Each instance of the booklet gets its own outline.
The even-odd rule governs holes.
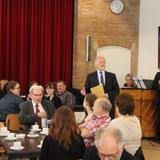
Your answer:
[[[91,93],[95,94],[98,98],[99,97],[105,96],[105,94],[103,86],[101,84],[99,85],[98,85],[94,87],[91,88]]]

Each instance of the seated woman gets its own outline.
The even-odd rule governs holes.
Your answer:
[[[80,159],[82,158],[85,151],[85,145],[83,139],[80,135],[80,130],[77,125],[76,123],[74,114],[70,107],[66,106],[62,106],[56,110],[54,115],[52,119],[52,122],[50,132],[48,136],[46,136],[43,142],[40,155],[40,160],[73,160]]]
[[[45,86],[45,98],[53,102],[55,106],[56,109],[60,107],[62,104],[62,103],[59,97],[57,95],[56,97],[55,90],[55,86],[53,82],[48,82]]]
[[[97,98],[97,96],[91,93],[87,93],[89,94],[86,94],[83,102],[83,106],[85,110],[87,115],[84,121],[86,121],[92,117],[93,113],[93,109],[92,108],[94,105],[94,103]]]
[[[126,84],[125,82],[124,87],[131,88],[137,88],[137,87],[133,80],[133,77],[129,72],[125,77]]]
[[[112,126],[116,128],[120,129],[123,135],[123,141],[125,149],[130,153],[130,154],[135,155],[136,151],[137,153],[140,147],[141,147],[141,143],[142,133],[141,127],[139,119],[135,116],[133,112],[134,112],[135,105],[133,97],[131,95],[124,93],[122,93],[117,96],[115,100],[116,112],[118,116],[119,117],[114,119],[110,122],[109,126]],[[143,154],[141,154],[140,157],[142,156],[140,159],[144,159],[143,158]]]

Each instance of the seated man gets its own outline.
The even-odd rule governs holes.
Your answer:
[[[35,124],[36,122],[40,127],[41,128],[46,127],[47,123],[47,120],[52,118],[53,113],[55,110],[54,104],[51,102],[47,100],[42,100],[43,94],[44,94],[44,90],[42,86],[40,85],[34,85],[30,88],[29,92],[30,92],[31,101],[27,101],[21,104],[20,103],[20,108],[19,119],[21,124],[22,124],[21,128],[24,129],[29,129],[31,125]]]
[[[136,160],[136,158],[135,158],[125,150],[122,141],[122,134],[120,130],[110,127],[103,127],[105,128],[101,128],[96,134],[95,138],[95,142],[98,152],[100,160],[133,160],[133,159]]]
[[[89,119],[80,125],[81,133],[81,134],[84,139],[86,147],[90,147],[90,146],[94,145],[95,132],[101,127],[109,124],[109,123],[111,119],[109,115],[109,111],[110,111],[112,106],[110,102],[107,98],[103,97],[102,97],[95,99],[94,106],[92,107],[93,111],[93,114],[90,119]]]
[[[71,107],[75,107],[75,96],[74,98],[73,94],[66,90],[66,83],[62,80],[61,80],[56,83],[57,91],[56,95],[61,99],[62,105],[66,105]]]
[[[9,83],[7,85],[7,94],[3,97],[0,99],[0,121],[5,121],[8,114],[15,113],[19,113],[20,109],[19,111],[19,104],[23,102],[22,98],[18,95],[20,95],[20,84],[16,81],[9,81]]]

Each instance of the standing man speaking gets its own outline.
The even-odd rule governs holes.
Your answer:
[[[114,100],[116,95],[119,94],[119,87],[116,76],[115,74],[107,71],[105,71],[106,63],[105,58],[101,56],[99,56],[95,59],[94,63],[96,70],[96,71],[91,73],[87,75],[85,86],[85,91],[86,93],[90,93],[91,91],[90,89],[93,87],[98,86],[96,85],[102,84],[104,89],[104,91],[107,97],[108,97],[112,104],[113,105],[111,111],[110,110],[110,115],[112,119],[114,118],[115,114]]]

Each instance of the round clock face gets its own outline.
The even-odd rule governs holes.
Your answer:
[[[122,1],[118,0],[113,0],[110,5],[110,8],[113,13],[118,14],[122,12],[123,10],[123,5]]]

